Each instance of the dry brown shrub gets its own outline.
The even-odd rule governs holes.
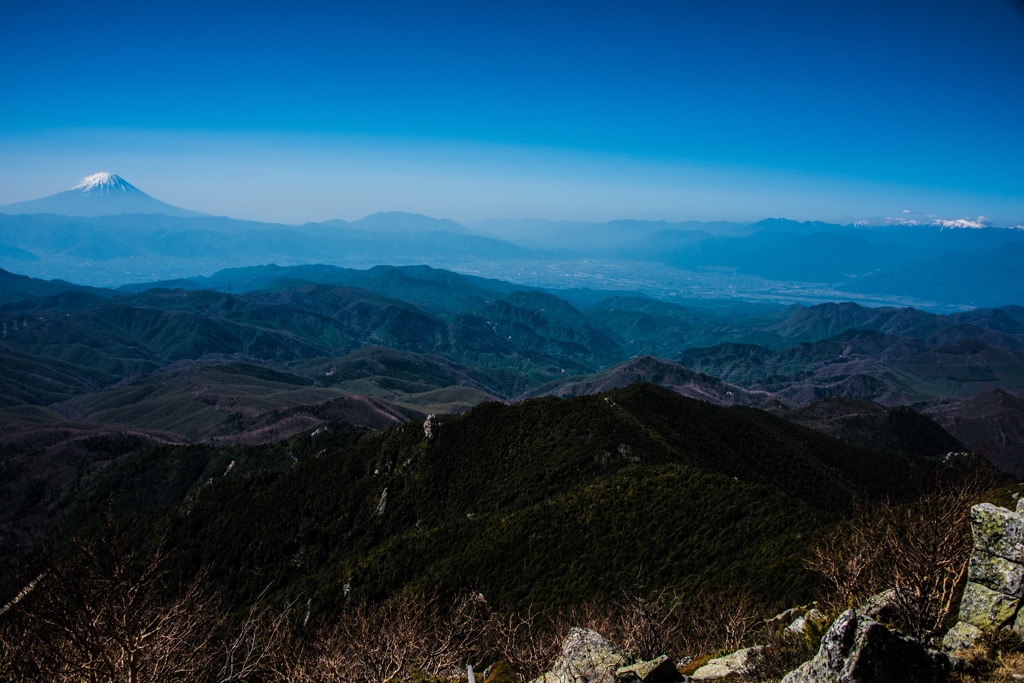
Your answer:
[[[884,543],[885,535],[883,522],[875,509],[859,508],[853,520],[819,542],[811,549],[805,565],[825,578],[828,587],[822,601],[833,611],[845,610],[882,591],[886,583],[880,559],[885,550]]]
[[[5,614],[2,651],[13,679],[59,681],[179,681],[200,680],[210,666],[215,652],[210,643],[225,619],[215,596],[203,590],[203,576],[175,590],[169,599],[164,568],[165,557],[160,548],[145,557],[130,548],[125,534],[109,519],[105,530],[87,539],[74,537],[67,545],[45,544],[38,549],[35,558],[37,577],[34,589]]]
[[[294,602],[279,610],[265,605],[266,589],[251,607],[240,627],[224,642],[220,668],[215,679],[219,683],[257,679],[262,680],[303,680],[301,673],[303,669],[297,656],[298,652],[292,640],[289,618],[294,606]]]
[[[860,510],[856,518],[813,548],[806,563],[809,568],[822,574],[830,587],[823,600],[832,611],[839,611],[854,606],[871,596],[888,589],[895,589],[897,598],[896,612],[900,624],[913,636],[926,640],[942,630],[950,619],[966,577],[967,565],[971,552],[970,507],[980,498],[983,484],[954,487],[942,487],[923,496],[912,505],[882,505],[870,510]]]
[[[356,683],[383,683],[387,681],[410,681],[415,674],[447,678],[458,677],[466,665],[478,657],[488,621],[486,604],[478,593],[467,592],[450,601],[444,600],[438,593],[420,594],[405,592],[380,605],[357,605],[341,615],[339,623],[309,640],[305,668],[317,681]]]
[[[493,613],[488,622],[488,640],[498,654],[508,662],[517,676],[523,681],[532,680],[547,670],[558,655],[561,645],[571,626],[567,620],[557,618],[552,620],[549,614],[531,607],[523,612]]]
[[[692,656],[708,654],[725,651],[734,651],[750,644],[763,629],[765,615],[770,612],[765,605],[743,591],[731,595],[704,594],[685,604],[681,610],[680,622],[677,627],[679,635],[678,640],[683,652]]]
[[[727,597],[704,595],[687,599],[665,592],[624,591],[614,600],[555,610],[502,613],[491,608],[479,593],[467,590],[453,597],[439,592],[403,592],[380,604],[351,604],[322,625],[299,623],[292,618],[293,606],[274,607],[263,594],[234,627],[226,607],[201,576],[183,585],[174,584],[165,568],[167,558],[160,547],[147,554],[138,552],[110,519],[105,531],[41,548],[22,597],[0,612],[0,679],[15,681],[201,681],[208,682],[257,681],[268,683],[299,681],[373,683],[451,680],[463,677],[466,667],[505,659],[521,681],[531,680],[550,668],[571,628],[578,626],[593,629],[642,659],[661,655],[698,657],[749,645],[763,622],[764,608],[744,594]]]
[[[614,603],[617,616],[617,628],[613,631],[618,637],[617,642],[628,651],[641,659],[650,659],[678,648],[683,635],[683,625],[680,619],[683,613],[682,602],[667,591],[662,591],[649,597],[629,591],[624,591],[622,598]]]
[[[704,594],[686,600],[666,591],[647,596],[624,590],[621,598],[607,603],[591,603],[550,612],[528,611],[521,614],[492,614],[489,624],[490,643],[496,652],[510,663],[522,680],[531,680],[550,668],[560,651],[560,645],[572,627],[590,628],[643,660],[667,654],[675,661],[684,656],[699,658],[752,644],[764,628],[765,606],[744,593],[727,596]]]

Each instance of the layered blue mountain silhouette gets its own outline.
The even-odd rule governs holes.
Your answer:
[[[644,291],[655,296],[721,297],[763,301],[812,301],[850,299],[874,305],[915,306],[935,311],[1024,304],[1024,228],[1003,228],[968,219],[865,225],[767,219],[752,223],[617,220],[603,223],[527,219],[482,221],[465,225],[452,220],[402,212],[379,212],[354,221],[334,219],[318,223],[288,225],[205,215],[158,201],[113,173],[95,173],[67,192],[0,207],[0,268],[37,278],[67,280],[94,286],[115,287],[129,283],[190,279],[228,269],[276,264],[287,268],[315,263],[358,268],[427,264],[538,287]]]
[[[115,174],[107,172],[99,172],[83,178],[79,184],[68,190],[47,197],[0,206],[0,213],[15,214],[37,214],[42,213],[71,216],[93,217],[126,214],[159,214],[178,217],[197,217],[205,214],[180,208],[158,200],[148,195]]]

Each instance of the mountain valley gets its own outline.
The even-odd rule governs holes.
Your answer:
[[[560,615],[605,608],[623,620],[625,605],[697,606],[727,604],[768,613],[830,595],[818,556],[831,543],[879,516],[903,520],[937,501],[991,500],[1007,506],[1024,486],[1024,318],[1008,277],[942,278],[953,289],[901,289],[900,280],[961,250],[967,259],[1016,254],[1018,231],[949,232],[930,226],[853,227],[771,220],[753,224],[573,223],[487,222],[473,227],[400,212],[300,226],[269,225],[201,215],[132,213],[156,201],[114,176],[57,197],[52,206],[127,207],[114,215],[0,214],[0,262],[37,274],[58,273],[69,279],[42,279],[0,270],[0,563],[10,569],[0,587],[12,607],[34,584],[27,570],[50,550],[126,547],[130,557],[157,557],[165,589],[199,580],[218,596],[226,624],[243,623],[257,604],[285,610],[294,635],[373,609],[469,594],[481,615],[543,615],[547,622],[520,622],[520,636],[550,638]],[[870,304],[833,300],[881,286],[886,295]],[[519,227],[518,242],[487,232]],[[67,281],[97,269],[88,287]],[[720,282],[747,283],[726,297]],[[515,271],[515,282],[489,275]]]

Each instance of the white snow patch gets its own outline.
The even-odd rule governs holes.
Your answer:
[[[86,194],[96,193],[99,194],[122,193],[128,193],[139,192],[136,188],[122,178],[115,174],[108,172],[100,172],[84,177],[79,184],[70,189],[71,191],[78,190]]]
[[[949,228],[955,228],[978,229],[988,227],[990,222],[983,216],[979,216],[975,219],[966,218],[950,220],[946,220],[938,218],[927,222],[922,222],[914,219],[896,218],[889,216],[885,220],[890,224],[906,226],[932,226],[944,229]]]

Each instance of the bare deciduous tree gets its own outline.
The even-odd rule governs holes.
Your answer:
[[[218,683],[230,683],[236,681],[247,681],[258,675],[268,678],[278,678],[282,680],[301,680],[299,673],[301,669],[290,641],[289,617],[294,607],[294,601],[278,611],[265,605],[266,589],[251,606],[246,618],[235,634],[224,643],[223,662],[216,678]]]
[[[852,522],[846,524],[811,548],[810,554],[805,563],[808,568],[823,575],[828,585],[825,601],[834,611],[842,611],[851,607],[883,589],[884,580],[880,571],[880,557],[884,550],[884,527],[875,511],[859,508]]]
[[[886,560],[883,570],[888,575],[888,583],[895,588],[897,607],[901,619],[915,637],[927,639],[940,630],[955,607],[956,596],[966,577],[968,561],[971,553],[970,508],[977,493],[967,490],[931,493],[910,507],[888,509],[884,515]]]
[[[416,670],[430,676],[457,677],[476,654],[484,633],[487,620],[487,607],[481,595],[470,592],[459,595],[454,601],[446,602],[437,593],[419,594],[403,593],[380,605],[358,605],[341,616],[339,623],[311,645],[314,678],[325,681],[379,683],[408,680]]]
[[[531,607],[523,612],[493,613],[488,622],[489,639],[498,653],[508,661],[514,671],[525,681],[534,679],[547,670],[558,655],[562,641],[568,632],[565,620],[555,620],[554,625],[548,614]]]
[[[209,665],[211,638],[223,622],[213,596],[203,592],[201,575],[167,599],[164,566],[165,557],[159,548],[144,558],[128,546],[127,537],[108,519],[105,530],[87,539],[75,538],[65,545],[49,543],[40,548],[35,559],[41,570],[33,591],[18,604],[16,620],[26,647],[18,664],[23,675],[54,681],[100,680],[135,681],[164,680],[190,680]]]
[[[846,609],[883,590],[894,589],[896,613],[901,625],[917,638],[927,639],[941,629],[956,606],[956,597],[965,580],[971,549],[970,508],[984,489],[984,483],[973,485],[940,488],[923,496],[913,504],[901,506],[885,505],[862,513],[812,550],[807,566],[825,576],[831,588],[826,600],[832,608]]]

